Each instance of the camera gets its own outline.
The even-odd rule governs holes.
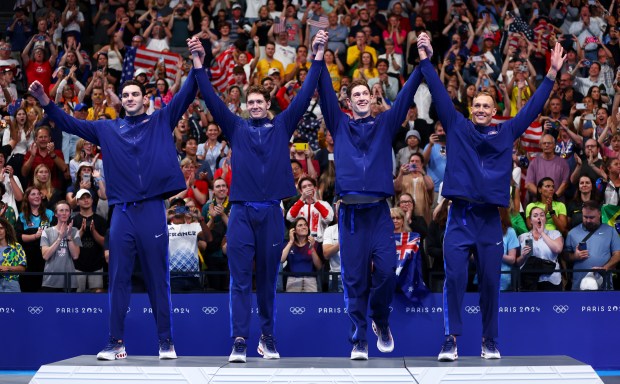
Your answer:
[[[444,134],[441,134],[437,135],[437,141],[440,142],[445,143],[446,141],[446,135]]]
[[[579,242],[577,248],[577,249],[582,251],[587,250],[587,243],[585,242]]]
[[[181,15],[185,14],[186,10],[185,8],[177,8],[176,10],[177,14]]]
[[[412,163],[408,164],[408,169],[410,172],[414,172],[417,168],[417,165],[415,163]]]
[[[521,72],[526,72],[528,71],[528,67],[525,65],[520,65],[520,67],[519,68]]]

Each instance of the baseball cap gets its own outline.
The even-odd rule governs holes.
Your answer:
[[[242,6],[238,3],[236,3],[232,5],[232,9],[234,10],[235,9],[242,9]]]
[[[81,189],[77,192],[76,197],[78,199],[79,199],[85,194],[87,194],[92,197],[91,192],[87,189]]]
[[[134,78],[140,75],[146,75],[147,73],[146,69],[144,68],[138,68],[134,73]]]
[[[603,280],[602,276],[600,274],[592,272],[588,272],[582,279],[580,285],[580,290],[598,290],[602,284]]]
[[[267,75],[270,76],[271,76],[277,73],[279,76],[280,74],[280,72],[278,68],[270,68],[268,71]]]
[[[88,106],[86,104],[82,103],[78,103],[74,108],[74,111],[83,111],[88,110]]]

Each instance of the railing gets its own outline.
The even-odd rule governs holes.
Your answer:
[[[284,292],[285,285],[283,281],[290,276],[315,276],[318,282],[319,292],[342,292],[340,272],[327,272],[297,273],[281,271],[278,278],[278,292]],[[171,279],[180,277],[197,276],[200,282],[200,288],[191,292],[205,292],[210,293],[225,292],[229,289],[218,289],[208,282],[212,280],[229,281],[231,274],[227,271],[202,271],[198,272],[170,272]],[[574,272],[595,272],[603,276],[603,282],[599,290],[603,291],[620,290],[620,284],[616,284],[614,289],[614,280],[620,277],[620,270],[580,269],[559,269],[553,272],[560,272],[563,277],[563,283],[567,287],[563,290],[570,290],[570,286],[566,282],[570,280]],[[75,291],[71,286],[72,276],[95,275],[100,275],[104,277],[104,281],[107,282],[108,273],[102,272],[0,272],[0,275],[43,276],[47,275],[64,276],[64,285],[61,290],[68,293]],[[443,288],[443,282],[446,275],[442,272],[430,272],[428,286],[431,292],[441,292]],[[511,274],[511,288],[503,291],[525,292],[526,290],[520,289],[521,276],[523,272],[518,268],[514,268],[510,271],[502,271],[501,274]],[[133,292],[140,292],[144,290],[142,277],[141,273],[133,273],[132,278]],[[471,285],[475,271],[469,273],[468,286],[468,291],[476,291],[475,286]],[[173,289],[172,293],[181,293]],[[525,273],[537,272],[533,270]]]

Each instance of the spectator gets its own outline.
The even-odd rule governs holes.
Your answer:
[[[522,267],[525,263],[528,257],[532,256],[551,261],[555,263],[555,272],[541,275],[536,283],[523,286],[521,288],[526,290],[547,291],[562,291],[562,278],[559,271],[558,256],[562,250],[564,242],[561,233],[554,229],[550,229],[546,223],[546,213],[541,207],[535,207],[529,211],[528,219],[532,224],[532,229],[528,232],[519,236],[519,242],[521,246],[521,254],[517,259],[517,265]]]
[[[32,31],[32,27],[25,7],[19,7],[14,10],[13,18],[7,26],[6,31],[7,36],[10,38],[13,51],[17,52],[24,51],[24,49],[27,45],[27,39],[30,35]]]
[[[500,289],[503,291],[514,289],[512,285],[512,273],[511,275],[512,267],[516,261],[517,251],[520,246],[515,230],[512,228],[510,214],[508,209],[503,207],[499,207],[503,236],[503,244],[504,250],[502,258],[501,269],[502,273],[500,279]]]
[[[577,184],[581,176],[586,176],[593,180],[606,177],[605,171],[603,170],[604,166],[604,162],[599,156],[598,142],[591,138],[586,140],[585,141],[583,156],[575,156],[576,166],[571,175],[570,178],[571,183]]]
[[[172,292],[195,292],[201,290],[200,276],[198,273],[200,270],[200,261],[198,243],[200,238],[208,242],[212,240],[210,231],[206,225],[203,217],[190,212],[187,206],[183,205],[177,205],[168,210],[169,223],[168,226],[170,267],[171,276],[170,283]],[[189,216],[197,218],[199,222],[192,222],[188,223],[185,219]]]
[[[573,269],[577,270],[582,269],[593,269],[598,270],[602,273],[615,268],[616,264],[620,261],[620,238],[615,229],[604,223],[601,223],[601,215],[600,206],[598,202],[590,200],[583,203],[583,220],[582,224],[575,227],[568,233],[564,249],[567,253],[570,260],[574,262]],[[582,280],[588,272],[574,272],[572,276],[572,290],[579,290],[581,285]]]
[[[208,182],[195,178],[196,169],[196,164],[190,159],[186,158],[179,163],[185,180],[186,188],[177,194],[170,197],[169,202],[179,198],[185,199],[186,198],[193,200],[196,206],[201,209],[206,202],[209,195],[208,186]]]
[[[24,192],[25,197],[22,203],[21,212],[16,227],[18,238],[23,247],[26,254],[27,264],[26,272],[36,272],[41,273],[44,269],[45,261],[42,257],[40,242],[41,237],[44,229],[55,223],[55,218],[52,211],[46,208],[42,200],[42,195],[40,190],[35,187],[28,187]],[[35,292],[40,290],[43,276],[41,275],[27,275],[20,278],[20,287],[23,292]]]
[[[51,55],[48,60],[45,60],[46,53],[44,48],[40,47],[35,48],[31,57],[30,52],[31,48],[35,41],[34,36],[27,45],[21,55],[23,66],[26,72],[27,80],[29,84],[37,80],[42,84],[46,93],[49,92],[52,78],[53,66],[56,64],[57,52],[54,44],[50,44]]]
[[[577,184],[578,188],[573,199],[568,202],[566,206],[568,219],[568,228],[572,229],[582,223],[582,210],[583,204],[587,201],[593,200],[600,205],[602,200],[600,194],[596,188],[594,188],[594,181],[586,175],[579,177]]]
[[[71,184],[76,182],[76,176],[79,166],[83,162],[89,162],[93,167],[93,169],[99,171],[100,177],[104,178],[103,162],[100,158],[100,154],[96,150],[96,146],[84,139],[78,138],[75,148],[75,154],[74,158],[70,160],[69,164],[71,180]]]
[[[545,222],[547,226],[546,229],[553,230],[557,230],[564,234],[567,232],[568,226],[568,222],[566,208],[565,204],[557,200],[556,197],[553,178],[548,177],[544,177],[537,183],[537,188],[536,201],[527,205],[525,213],[526,217],[530,217],[531,210],[536,207],[542,209],[546,216]],[[531,228],[534,223],[527,221],[528,228]]]
[[[422,153],[420,147],[421,137],[419,132],[414,129],[408,130],[405,136],[406,146],[398,151],[396,155],[396,167],[399,168],[405,164],[409,164],[409,161],[412,154],[417,153]],[[412,116],[408,112],[408,117]]]
[[[326,228],[323,235],[323,240],[322,251],[324,259],[329,262],[329,292],[343,292],[342,280],[340,274],[341,270],[340,251],[338,236],[338,226],[337,217],[334,218],[335,224]],[[337,214],[340,202],[338,201],[335,205],[334,212],[336,217]]]
[[[18,177],[14,173],[13,167],[5,163],[5,154],[0,151],[0,170],[2,173],[0,176],[0,181],[6,191],[2,194],[1,201],[13,210],[14,215],[18,212],[17,203],[22,201],[23,197],[23,187]],[[12,225],[15,225],[15,217],[13,217]]]
[[[275,50],[275,44],[271,42],[267,42],[265,46],[265,57],[259,60],[256,66],[257,73],[257,77],[260,79],[267,77],[269,72],[271,68],[277,69],[280,73],[284,73],[284,68],[281,62],[274,58]]]
[[[390,103],[395,101],[399,88],[399,82],[397,78],[388,75],[388,69],[389,65],[387,59],[380,59],[377,61],[376,70],[377,76],[369,79],[368,83],[371,88],[378,83],[382,87],[382,91],[389,100]]]
[[[329,36],[328,49],[333,52],[337,52],[343,55],[346,51],[348,42],[347,39],[348,33],[347,28],[343,25],[339,23],[339,18],[337,13],[333,12],[328,15],[328,25],[327,29]]]
[[[62,189],[53,187],[51,180],[51,172],[46,164],[39,164],[35,169],[32,181],[32,185],[40,191],[42,195],[42,199],[46,207],[54,208],[57,202],[63,199],[65,195]]]
[[[286,217],[289,222],[296,222],[297,217],[304,217],[306,220],[306,225],[309,229],[309,235],[313,237],[318,243],[318,247],[322,247],[323,235],[324,231],[333,219],[334,215],[331,205],[327,202],[322,200],[318,200],[316,186],[317,188],[316,180],[310,177],[302,177],[298,183],[298,189],[301,194],[300,198],[291,208],[287,213]]]
[[[282,251],[281,263],[287,262],[287,267],[285,270],[291,273],[288,277],[286,287],[286,292],[318,292],[317,277],[312,273],[322,268],[322,262],[316,250],[315,238],[309,234],[308,221],[303,217],[299,217],[294,220],[294,227],[289,230],[289,241]]]
[[[601,184],[597,186],[604,196],[604,204],[620,205],[620,194],[619,190],[620,184],[620,158],[608,158],[605,164],[605,168],[607,172],[607,178],[601,180]]]
[[[70,33],[71,33],[79,39],[80,34],[81,36],[81,31],[84,26],[85,19],[83,13],[79,9],[77,4],[77,0],[68,0],[66,7],[62,13],[61,16],[60,22],[63,28],[63,36],[65,36]]]
[[[89,191],[90,195],[93,200],[92,205],[94,210],[96,211],[99,200],[107,200],[105,183],[99,171],[95,170],[92,163],[86,162],[79,163],[75,182],[67,188],[66,201],[74,211],[78,206],[79,208],[77,193],[83,189]]]
[[[450,199],[443,199],[441,203],[437,206],[428,230],[428,236],[425,247],[430,261],[430,274],[429,285],[433,292],[441,292],[443,288],[444,274],[445,276],[444,265],[444,255],[443,248],[445,235],[445,231],[447,226],[448,214],[451,203]]]
[[[170,18],[168,24],[163,21],[163,16],[158,16],[155,22],[151,23],[145,30],[142,35],[142,36],[146,42],[146,48],[152,50],[163,52],[166,52],[170,50],[169,40],[172,36],[172,33],[170,29],[173,23],[173,18]]]
[[[117,115],[116,110],[112,107],[104,103],[105,99],[105,87],[94,86],[92,89],[91,100],[92,98],[92,107],[88,109],[88,115],[86,119],[90,121],[98,120],[101,115],[105,114],[109,115],[112,119],[116,119]],[[105,71],[96,71],[100,73],[93,78],[94,80],[96,76],[105,77]]]
[[[21,275],[11,275],[7,272],[25,272],[27,263],[26,259],[26,255],[21,245],[17,241],[15,230],[5,217],[0,217],[0,249],[2,249],[0,256],[0,282],[0,292],[21,292],[19,281]]]
[[[185,58],[189,52],[187,48],[186,40],[191,37],[195,28],[194,22],[191,16],[191,8],[184,0],[180,0],[175,7],[174,5],[172,16],[171,14],[171,23],[168,24],[172,35],[170,38],[170,51],[179,54]]]
[[[227,291],[229,286],[227,273],[228,271],[228,261],[225,255],[222,251],[222,245],[226,235],[231,207],[228,197],[228,184],[220,178],[213,181],[213,198],[204,205],[202,211],[202,216],[204,217],[211,232],[213,240],[207,244],[206,254],[206,258],[205,262],[209,271],[215,273],[208,275],[208,286],[218,291]]]
[[[57,224],[48,228],[44,229],[41,235],[41,248],[42,256],[45,261],[44,273],[73,273],[75,272],[74,261],[78,259],[80,252],[81,243],[78,229],[72,226],[71,215],[71,209],[66,202],[60,201],[56,206]],[[64,292],[68,289],[72,291],[77,289],[77,279],[75,274],[69,276],[70,282],[65,281],[67,275],[56,275],[44,274],[41,291],[46,292]]]
[[[568,185],[569,177],[569,168],[566,160],[556,155],[554,151],[555,147],[555,140],[553,136],[549,134],[544,134],[541,139],[540,143],[542,148],[542,154],[534,158],[529,165],[525,182],[526,189],[533,195],[538,193],[537,185],[543,177],[548,177],[553,180],[553,184],[559,186],[554,190],[557,197],[562,197]]]
[[[572,23],[568,32],[570,34],[577,36],[579,43],[583,48],[585,57],[589,60],[593,61],[598,59],[598,45],[601,41],[604,28],[604,23],[599,17],[591,17],[589,6],[585,5],[581,7],[578,21]]]
[[[51,173],[51,177],[52,185],[56,188],[61,188],[65,179],[69,179],[70,177],[67,164],[65,163],[63,154],[61,150],[55,149],[54,145],[50,140],[51,130],[49,126],[41,125],[34,131],[35,142],[30,145],[29,151],[25,156],[21,171],[22,176],[32,181],[34,174],[33,170],[40,164],[45,164],[49,169]]]
[[[106,265],[106,261],[103,248],[104,242],[104,236],[107,230],[107,224],[105,219],[94,212],[93,197],[88,189],[80,189],[76,195],[77,204],[79,208],[79,212],[72,218],[73,227],[78,229],[81,242],[79,258],[73,262],[77,272],[84,272],[88,274],[76,275],[77,283],[77,292],[103,292],[103,272]]]
[[[423,155],[424,157],[424,163],[427,164],[427,170],[428,174],[432,179],[435,187],[434,189],[435,193],[439,193],[439,187],[443,181],[447,159],[446,135],[441,122],[437,121],[434,132],[429,138],[429,142],[424,149]]]
[[[409,158],[409,162],[400,166],[398,174],[394,182],[394,186],[395,192],[406,192],[412,196],[415,203],[413,214],[424,218],[427,226],[430,222],[431,216],[431,207],[433,203],[433,196],[434,184],[431,178],[425,173],[423,156],[419,153],[413,153]]]

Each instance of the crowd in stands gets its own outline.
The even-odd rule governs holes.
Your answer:
[[[0,291],[104,291],[109,221],[113,209],[107,205],[105,171],[97,146],[57,128],[26,89],[36,79],[44,86],[52,100],[75,118],[94,121],[122,116],[117,90],[123,80],[133,78],[146,86],[150,111],[166,107],[193,67],[185,39],[195,36],[203,43],[213,85],[232,112],[246,118],[246,91],[250,85],[262,85],[270,92],[272,116],[287,108],[306,78],[310,64],[309,43],[320,28],[330,32],[325,61],[342,109],[346,111],[347,88],[353,79],[366,79],[373,95],[372,116],[389,109],[405,80],[419,62],[416,44],[418,33],[430,35],[435,52],[432,60],[457,110],[468,117],[475,94],[488,91],[496,101],[496,123],[514,117],[533,94],[549,68],[550,48],[559,40],[568,55],[542,114],[514,144],[510,208],[501,208],[504,233],[503,290],[556,290],[613,289],[616,265],[620,256],[620,130],[620,8],[615,0],[554,0],[549,2],[500,0],[102,0],[17,0],[12,18],[1,32],[0,51],[1,174],[0,193]],[[230,146],[199,95],[172,131],[187,189],[170,198],[169,226],[172,285],[175,291],[228,290],[226,234],[230,209],[228,190],[233,173]],[[282,202],[288,240],[281,254],[284,291],[341,291],[337,220],[338,215],[332,138],[325,126],[316,92],[290,143],[291,165],[299,195]],[[451,202],[440,197],[448,149],[427,85],[421,84],[393,144],[395,198],[391,201],[395,232],[418,232],[424,280],[432,290],[441,291],[444,253],[443,236]],[[555,263],[555,271],[532,278],[526,287],[514,276],[532,255]],[[173,66],[160,59],[149,69],[130,62],[141,48],[175,54],[179,58]],[[50,276],[18,274],[23,271],[58,273]],[[77,272],[71,280],[57,274]],[[476,277],[471,273],[471,289],[475,289]]]

